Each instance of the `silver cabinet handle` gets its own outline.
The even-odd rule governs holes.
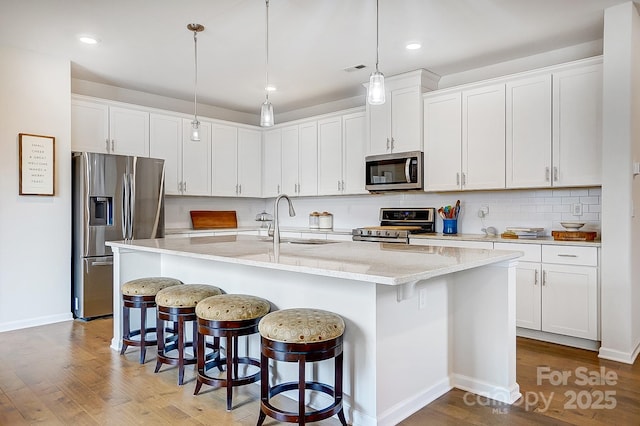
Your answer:
[[[561,257],[577,258],[578,256],[574,254],[563,254],[561,253],[556,256]]]
[[[466,185],[466,175],[463,171],[462,176],[462,184],[463,186]]]
[[[547,275],[546,271],[543,271],[542,284],[544,287],[546,284],[547,279]]]
[[[111,152],[115,152],[115,141],[113,138],[111,141]]]
[[[238,191],[238,186],[236,183],[235,188],[235,192],[237,196],[239,192]]]
[[[345,184],[343,180],[341,182],[342,191],[346,190],[345,189]]]
[[[280,191],[280,184],[278,184],[277,187],[277,192],[279,195]]]
[[[549,167],[545,167],[545,181],[549,182],[550,180],[550,169]]]
[[[338,179],[337,184],[337,190],[340,191],[340,182]]]
[[[558,169],[557,167],[553,167],[553,181],[556,182],[558,181]]]
[[[460,186],[458,185],[460,185],[460,174],[458,171],[456,174],[456,185]]]
[[[390,139],[388,138],[386,138],[386,149],[389,150],[390,148]]]
[[[108,153],[109,151],[109,139],[107,139],[109,138],[105,139],[105,148]]]
[[[537,269],[535,270],[534,285],[537,285],[538,283],[538,277],[539,273]]]
[[[187,184],[186,180],[183,184],[183,190],[186,194],[187,190]]]
[[[242,188],[240,183],[238,186],[238,193],[241,194],[242,192]]]
[[[395,141],[393,137],[391,139],[391,150],[393,151],[395,143]]]

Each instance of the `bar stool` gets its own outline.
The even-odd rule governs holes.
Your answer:
[[[344,416],[342,384],[343,374],[343,337],[345,326],[343,319],[338,315],[324,310],[297,308],[277,311],[268,314],[259,322],[259,330],[261,337],[261,394],[260,413],[257,425],[261,426],[267,415],[279,421],[296,423],[300,425],[325,419],[337,414],[342,426],[347,424]],[[314,381],[305,381],[305,363],[325,360],[335,358],[334,377],[334,386]],[[298,363],[298,380],[276,384],[272,388],[269,384],[269,359]],[[306,412],[305,390],[319,391],[333,397],[333,403],[326,408]],[[281,393],[298,389],[298,412],[286,411],[271,404],[270,399]]]
[[[227,411],[232,410],[232,395],[233,387],[253,383],[260,380],[260,363],[258,359],[238,356],[238,337],[258,333],[258,323],[270,310],[270,303],[266,300],[255,296],[236,294],[225,294],[206,298],[200,301],[195,308],[198,319],[197,354],[197,380],[194,395],[198,394],[203,383],[211,386],[226,387]],[[226,350],[226,358],[221,358],[219,350],[214,357],[206,357],[204,350],[206,336],[214,336],[214,338],[225,338]],[[239,377],[239,364],[258,367],[254,373]],[[222,373],[222,366],[226,366],[226,374],[224,378],[208,375],[207,371],[217,366]]]
[[[157,359],[155,373],[159,371],[162,364],[178,365],[178,384],[183,385],[185,365],[196,364],[197,356],[196,342],[197,338],[197,326],[193,323],[192,340],[186,338],[185,325],[196,320],[195,309],[198,302],[208,297],[223,293],[218,287],[204,284],[187,284],[180,286],[168,287],[158,292],[155,299],[157,306]],[[164,334],[164,321],[172,321],[175,325],[175,334],[167,338]],[[193,356],[188,356],[184,350],[188,347],[193,347]],[[177,356],[170,356],[170,352],[177,349]]]
[[[144,364],[145,360],[147,346],[153,346],[157,344],[157,339],[148,337],[149,333],[156,333],[156,327],[146,327],[147,309],[156,308],[155,297],[158,291],[168,287],[183,284],[181,281],[173,278],[157,277],[149,277],[137,279],[124,283],[121,288],[123,308],[122,309],[122,319],[123,329],[122,346],[120,354],[123,356],[128,346],[136,346],[140,347],[140,364]],[[130,319],[130,308],[136,308],[140,309],[140,328],[135,330],[131,330]],[[133,339],[137,336],[141,337]]]

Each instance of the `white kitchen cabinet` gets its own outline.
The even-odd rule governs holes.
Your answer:
[[[343,132],[342,139],[342,165],[343,169],[342,190],[342,194],[367,194],[368,192],[365,188],[365,166],[366,144],[366,116],[364,112],[357,112],[343,115],[342,120],[342,128]]]
[[[425,96],[424,103],[425,171],[425,191],[439,191],[469,189],[501,189],[505,187],[505,84],[497,84],[468,90],[448,92],[445,94]]]
[[[475,241],[452,239],[444,239],[422,238],[410,238],[410,244],[413,245],[427,246],[442,247],[469,248],[480,249],[488,249],[490,250],[494,248],[494,243],[490,241]]]
[[[261,137],[260,132],[229,125],[215,123],[212,127],[212,195],[219,196],[260,197],[261,193],[261,166],[262,160]]]
[[[239,196],[246,197],[261,197],[262,193],[262,139],[261,132],[257,130],[238,128],[238,167],[237,176],[239,188]]]
[[[505,187],[505,84],[496,84],[462,92],[462,170],[461,183],[463,189],[500,189]]]
[[[180,186],[181,194],[186,195],[196,195],[200,196],[205,195],[211,195],[211,123],[201,121],[200,126],[200,141],[191,141],[191,123],[192,119],[183,119],[182,156],[182,180]]]
[[[462,95],[460,91],[441,95],[424,97],[424,143],[425,147],[424,162],[424,183],[425,191],[448,191],[461,189],[462,145]]]
[[[213,196],[238,196],[237,168],[238,158],[237,152],[238,136],[238,127],[214,123],[212,126],[211,147],[212,155],[212,177],[211,190]]]
[[[369,144],[368,151],[369,155],[397,152],[418,151],[423,151],[423,112],[422,93],[436,88],[438,77],[425,70],[418,70],[396,76],[385,78],[386,102],[381,105],[366,105],[367,111],[369,132]]]
[[[281,178],[282,162],[281,153],[282,129],[272,129],[263,133],[263,172],[262,193],[263,197],[275,197],[281,193]]]
[[[602,64],[595,64],[553,73],[553,186],[600,185],[602,180],[601,175],[602,139]]]
[[[317,195],[317,171],[318,167],[317,154],[318,139],[317,132],[317,122],[311,122],[282,128],[282,192],[292,195]]]
[[[127,108],[120,106],[80,99],[73,98],[71,105],[71,142],[73,151],[84,151],[125,155],[149,156],[149,113],[141,109]]]
[[[544,75],[506,82],[506,187],[511,188],[527,188],[551,186],[552,158],[552,89],[551,74]]]
[[[183,119],[179,116],[151,113],[150,116],[150,157],[155,158],[160,158],[165,160],[165,194],[170,195],[180,195],[182,184],[182,127]]]
[[[321,195],[338,195],[343,193],[344,182],[343,175],[343,164],[342,159],[343,155],[342,136],[342,117],[333,117],[318,121],[318,193]]]
[[[596,247],[507,243],[494,243],[495,249],[512,250],[519,250],[525,253],[519,260],[516,272],[516,323],[518,327],[592,340],[599,340],[599,319],[598,260]]]

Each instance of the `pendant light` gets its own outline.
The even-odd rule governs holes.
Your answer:
[[[269,88],[268,67],[269,69],[269,0],[265,0],[266,8],[266,20],[265,45],[266,49],[265,74],[265,102],[261,105],[260,126],[265,127],[270,127],[274,125],[274,115],[273,106],[269,100],[268,96]]]
[[[197,93],[198,71],[197,48],[197,33],[204,31],[205,27],[203,25],[199,24],[192,23],[187,25],[188,30],[193,32],[194,44],[194,60],[195,64],[194,91],[194,120],[190,123],[192,124],[191,135],[191,141],[200,141],[200,137],[199,132],[200,123],[197,116]]]
[[[384,75],[379,70],[379,14],[378,10],[379,6],[379,0],[376,0],[376,68],[370,77],[367,96],[367,102],[371,105],[380,105],[385,103],[385,98]]]

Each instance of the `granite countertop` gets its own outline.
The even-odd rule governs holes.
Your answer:
[[[417,234],[411,235],[410,239],[430,239],[458,241],[477,241],[509,243],[539,244],[550,245],[572,245],[598,247],[601,247],[601,241],[598,239],[594,241],[562,241],[554,240],[553,237],[544,237],[532,239],[527,238],[511,239],[498,236],[489,236],[481,234],[459,234],[451,235],[439,233],[433,233],[431,234]]]
[[[263,237],[240,235],[227,235],[195,238],[179,238],[136,240],[132,242],[113,241],[105,243],[115,249],[143,251],[275,269],[390,285],[399,285],[517,258],[521,256],[522,252],[514,251],[471,249],[447,247],[417,246],[387,243],[338,242],[321,240],[322,244],[314,244],[300,240],[291,240],[281,243],[278,257],[274,255],[272,240]]]

